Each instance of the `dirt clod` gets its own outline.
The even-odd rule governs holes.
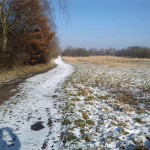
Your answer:
[[[42,128],[46,128],[41,124],[44,122],[37,122],[32,125],[31,126],[31,130],[38,131],[44,129]]]

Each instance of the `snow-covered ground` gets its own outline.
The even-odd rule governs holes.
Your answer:
[[[18,86],[16,95],[12,97],[2,105],[0,107],[0,150],[70,150],[150,150],[150,68],[142,68],[118,67],[114,68],[100,65],[100,66],[88,63],[89,64],[73,64],[71,65],[63,63],[60,57],[55,61],[58,66],[54,69],[48,72],[28,79]],[[40,126],[41,130],[35,131],[38,125]]]
[[[150,150],[150,68],[128,68],[116,67],[116,68],[104,66],[99,66],[91,64],[75,64],[76,71],[69,77],[62,87],[63,113],[64,113],[62,123],[62,140],[64,144],[64,148],[68,150],[75,150],[79,149],[84,150]]]
[[[46,73],[32,77],[26,80],[18,86],[17,90],[19,90],[16,95],[10,98],[10,99],[0,106],[0,150],[36,150],[45,149],[50,150],[54,149],[57,150],[61,149],[62,143],[60,139],[61,125],[61,119],[62,115],[59,108],[61,103],[60,98],[60,91],[61,85],[64,81],[73,71],[73,67],[67,64],[63,63],[60,57],[54,61],[58,66],[52,70],[51,70]],[[31,130],[31,126],[38,122],[42,125],[43,129],[37,131]]]

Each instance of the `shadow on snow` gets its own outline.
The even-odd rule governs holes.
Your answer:
[[[0,128],[0,150],[20,150],[21,144],[19,139],[17,135],[13,133],[12,129],[8,127],[3,127],[5,128]]]

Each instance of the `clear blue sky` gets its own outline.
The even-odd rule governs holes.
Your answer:
[[[57,34],[60,40],[60,44],[63,49],[70,45],[74,47],[97,48],[97,49],[102,48],[125,48],[129,46],[137,45],[142,46],[150,46],[150,0],[69,0],[69,4],[70,16],[69,20],[66,20],[58,13],[58,9],[56,9],[56,14]]]

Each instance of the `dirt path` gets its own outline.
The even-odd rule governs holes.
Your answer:
[[[17,87],[22,81],[19,82],[15,83],[14,83],[10,85],[8,85],[2,88],[0,88],[0,105],[4,103],[2,102],[4,102],[10,98],[10,97],[14,96],[17,91],[12,89],[16,89]]]
[[[62,116],[60,106],[60,87],[64,80],[73,72],[73,68],[69,65],[62,62],[60,57],[55,61],[58,66],[54,69],[46,73],[32,77],[26,80],[18,86],[16,90],[19,89],[19,92],[13,96],[7,101],[4,102],[0,107],[0,149],[11,150],[19,150],[19,149],[23,150],[30,149],[34,150],[41,149],[61,149],[62,142],[60,141],[61,119]],[[4,91],[5,93],[5,88]]]

